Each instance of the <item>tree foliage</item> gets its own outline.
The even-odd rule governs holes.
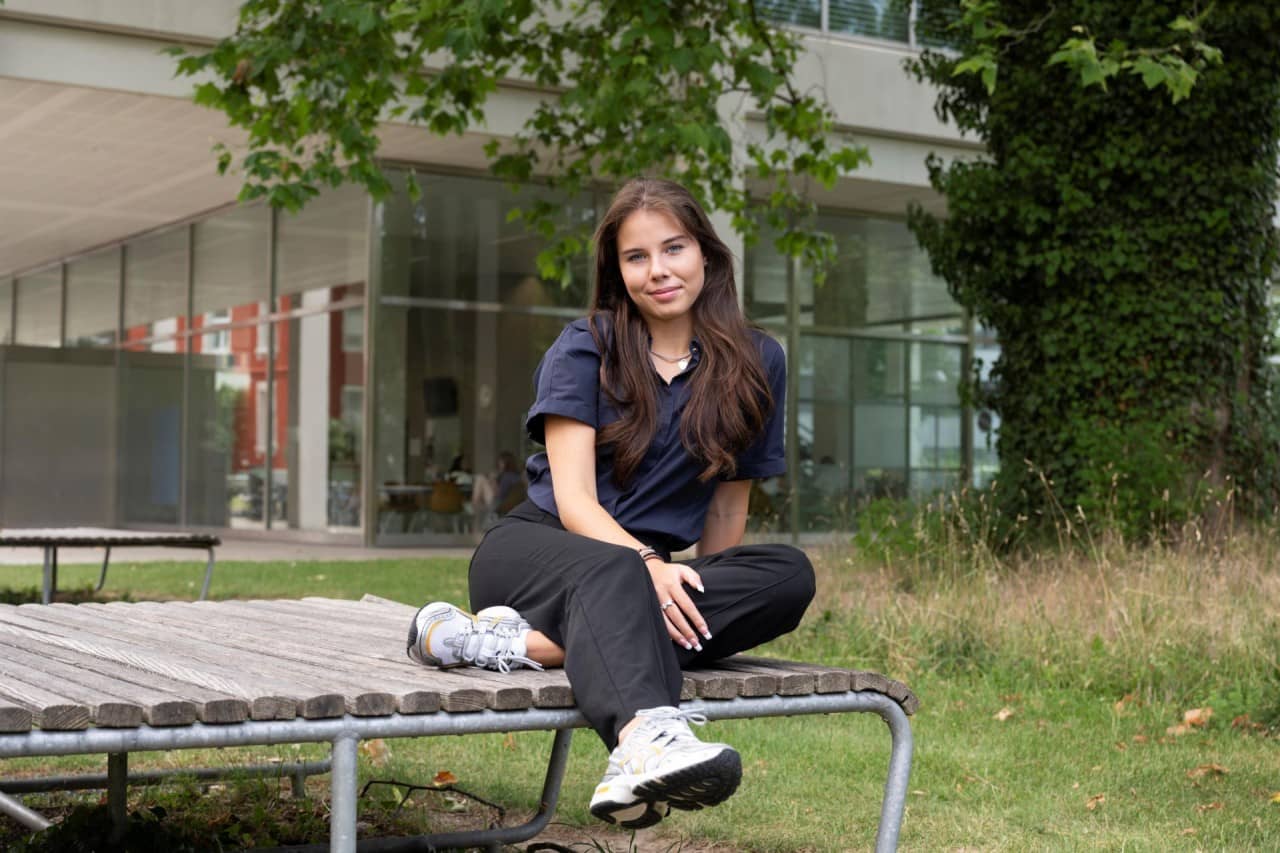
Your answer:
[[[247,152],[241,157],[225,146],[217,153],[220,170],[236,168],[244,175],[243,199],[267,197],[273,204],[296,209],[325,186],[352,180],[383,196],[390,187],[377,162],[380,121],[408,121],[440,136],[484,129],[486,105],[503,80],[537,88],[545,97],[512,140],[491,140],[485,149],[495,174],[514,183],[537,178],[570,194],[642,174],[674,176],[715,209],[728,212],[736,229],[751,240],[761,220],[779,232],[779,248],[820,270],[834,249],[830,236],[804,228],[814,208],[809,198],[813,185],[831,186],[841,173],[856,168],[867,155],[833,133],[833,117],[820,92],[798,91],[791,81],[800,46],[795,33],[777,30],[761,19],[752,0],[683,0],[679,3],[618,0],[250,0],[242,5],[236,32],[205,53],[182,56],[179,73],[200,77],[196,100],[221,110],[248,133]],[[584,232],[562,228],[553,203],[542,201],[519,212],[551,242],[539,259],[545,275],[563,275],[569,258],[583,251]],[[747,145],[734,147],[733,137],[746,135]]]
[[[1046,513],[1051,505],[1089,518],[1111,517],[1132,533],[1150,533],[1232,495],[1255,508],[1274,507],[1280,490],[1267,288],[1278,258],[1274,216],[1280,133],[1280,7],[1269,0],[1219,0],[1210,8],[1159,0],[1069,0],[1048,5],[1030,0],[965,0],[962,20],[947,31],[958,52],[926,52],[908,66],[940,89],[936,112],[985,143],[986,155],[973,162],[930,162],[931,182],[949,203],[945,220],[914,209],[909,222],[956,298],[996,333],[1002,349],[988,383],[971,382],[970,395],[1001,414],[1001,487],[1011,513]],[[926,4],[924,25],[942,27],[955,20],[955,2]]]

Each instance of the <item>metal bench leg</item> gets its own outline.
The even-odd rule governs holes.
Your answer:
[[[913,736],[907,716],[897,702],[885,696],[886,701],[876,711],[890,728],[892,742],[889,768],[876,843],[876,853],[893,853],[897,847],[904,812],[913,751]]]
[[[111,841],[120,841],[127,832],[128,824],[127,792],[128,786],[127,768],[128,764],[128,753],[110,753],[108,757],[108,787],[107,791],[108,807],[112,823]]]
[[[103,588],[107,574],[111,550],[111,546],[105,546],[105,552],[99,581],[95,591],[100,592]]]
[[[46,545],[44,549],[44,556],[42,580],[42,603],[47,604],[51,603],[52,597],[56,587],[57,578],[56,559],[56,546]]]
[[[43,830],[51,826],[51,822],[38,813],[28,808],[17,799],[0,792],[0,815],[5,815],[27,828],[37,831]]]
[[[354,733],[347,732],[335,738],[332,747],[330,853],[355,853],[357,830],[357,802],[358,740]]]
[[[199,599],[206,600],[214,568],[215,561],[214,550],[212,546],[207,549],[208,554],[206,571]]]

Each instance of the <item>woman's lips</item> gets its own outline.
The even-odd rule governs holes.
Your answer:
[[[659,290],[651,291],[650,295],[654,299],[661,302],[668,302],[674,300],[681,291],[681,287],[676,287],[664,288]]]

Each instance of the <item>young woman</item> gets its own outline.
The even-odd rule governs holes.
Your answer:
[[[706,722],[697,711],[678,709],[682,668],[705,664],[760,644],[796,627],[815,590],[812,568],[804,553],[787,545],[742,545],[751,480],[784,474],[783,421],[786,367],[779,344],[747,324],[738,304],[731,256],[696,200],[678,183],[637,178],[618,191],[595,233],[596,285],[590,314],[566,327],[535,371],[536,398],[526,418],[529,435],[547,448],[527,461],[528,499],[490,529],[472,557],[469,581],[474,616],[444,602],[433,602],[420,609],[409,631],[409,655],[433,666],[476,665],[504,672],[521,666],[565,668],[579,708],[611,751],[607,771],[590,803],[593,815],[628,828],[649,827],[673,808],[696,809],[720,803],[738,788],[741,760],[730,746],[697,740],[687,724]],[[697,558],[673,563],[670,555],[697,542]]]

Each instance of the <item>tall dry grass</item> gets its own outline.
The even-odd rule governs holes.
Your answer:
[[[796,642],[816,644],[821,653],[841,661],[901,675],[974,673],[1016,686],[1029,683],[1083,689],[1117,699],[1129,693],[1148,701],[1185,703],[1218,702],[1218,713],[1249,714],[1253,720],[1280,725],[1280,533],[1271,527],[1237,528],[1225,535],[1188,528],[1172,543],[1135,544],[1112,532],[1092,528],[1082,517],[1054,543],[1037,549],[995,550],[979,513],[958,511],[943,500],[876,546],[860,535],[857,545],[827,547],[815,553],[820,595]]]

